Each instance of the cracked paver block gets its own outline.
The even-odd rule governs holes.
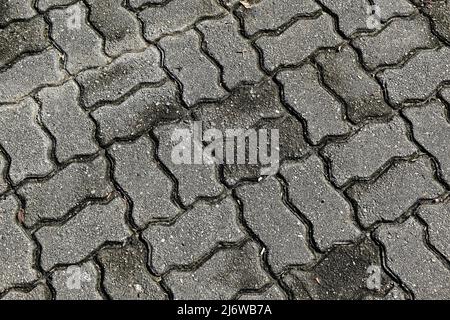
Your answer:
[[[261,48],[263,55],[263,61],[264,65],[268,70],[272,71],[279,67],[293,65],[297,64],[301,62],[318,49],[336,46],[344,40],[334,31],[334,22],[331,16],[325,13],[314,19],[301,19],[278,36],[263,36],[256,40],[256,45]]]
[[[414,136],[420,144],[437,158],[440,164],[440,168],[445,179],[450,183],[450,146],[448,142],[450,139],[450,122],[448,117],[447,119],[447,110],[445,105],[439,102],[432,102],[420,108],[409,108],[404,111],[405,114],[413,124],[413,132]]]
[[[122,6],[122,0],[86,0],[90,9],[89,20],[104,37],[104,45],[106,53],[110,56],[118,56],[126,52],[143,50],[146,46],[146,43],[141,35],[141,26],[136,16]]]
[[[203,100],[220,99],[226,95],[226,91],[221,87],[219,77],[220,71],[202,52],[200,46],[200,37],[194,30],[190,30],[185,33],[163,38],[159,43],[165,53],[164,64],[170,71],[183,85],[183,99],[188,106],[192,106]]]
[[[67,167],[48,180],[40,182],[36,181],[27,183],[22,186],[17,190],[18,194],[25,198],[26,202],[25,224],[29,226],[34,224],[41,219],[58,219],[66,215],[70,210],[88,199],[95,198],[105,198],[114,191],[114,187],[109,179],[108,164],[105,158],[102,156],[89,163],[72,163]]]
[[[362,183],[357,183],[348,189],[349,196],[356,201],[358,209],[358,215],[362,224],[367,227],[378,221],[392,221],[400,217],[421,199],[431,199],[436,198],[446,190],[434,179],[434,173],[431,162],[428,158],[422,156],[416,160],[396,162],[384,173],[372,182]]]
[[[113,101],[122,97],[135,87],[145,84],[154,84],[160,82],[165,79],[165,74],[159,66],[160,62],[160,57],[159,52],[155,46],[151,45],[145,51],[137,53],[127,53],[114,60],[112,63],[104,67],[84,71],[77,76],[77,79],[84,88],[83,95],[83,101],[87,107],[93,107],[97,102]]]
[[[28,19],[36,15],[36,13],[33,7],[33,0],[0,0],[0,26],[5,25],[11,21],[15,20],[24,19]]]
[[[52,284],[56,294],[56,300],[102,300],[103,298],[97,288],[97,284],[100,280],[100,273],[93,262],[89,261],[80,265],[74,265],[61,269],[55,270],[52,275]]]
[[[49,28],[42,17],[36,17],[29,20],[12,23],[3,29],[0,29],[0,43],[5,44],[0,47],[0,67],[11,62],[15,59],[24,54],[36,53],[45,49],[51,45],[48,35],[48,30]]]
[[[386,102],[385,102],[381,88],[377,81],[364,71],[359,64],[357,55],[350,46],[345,46],[338,52],[331,51],[319,54],[316,59],[322,68],[324,83],[346,101],[348,117],[355,122],[360,122],[368,118],[377,117],[382,117],[391,114],[392,110]]]
[[[171,34],[180,31],[197,22],[201,18],[217,16],[227,11],[222,8],[213,0],[199,0],[195,1],[189,0],[173,0],[162,6],[152,6],[142,11],[138,16],[143,21],[144,27],[144,37],[150,41],[154,41],[164,35]]]
[[[299,69],[282,71],[276,75],[277,79],[283,84],[284,98],[287,103],[306,120],[308,134],[313,143],[318,144],[325,136],[333,136],[347,134],[351,129],[351,125],[343,119],[345,109],[337,99],[320,84],[318,71],[312,66],[308,64]]]
[[[263,74],[259,67],[259,59],[257,54],[249,42],[242,37],[239,32],[239,23],[230,15],[228,15],[219,20],[209,20],[199,23],[198,28],[205,37],[206,49],[213,58],[216,59],[223,68],[223,80],[226,86],[232,89],[236,87],[241,83],[255,83],[262,80]]]
[[[73,3],[75,1],[73,0],[37,0],[37,6],[39,10],[44,11],[48,10],[49,8],[61,6],[65,6]]]
[[[32,91],[40,87],[57,84],[63,80],[65,75],[60,65],[60,55],[56,50],[52,49],[35,55],[28,56],[20,60],[9,68],[0,72],[0,102],[13,102],[27,95]]]
[[[77,156],[93,154],[97,152],[98,148],[95,141],[95,125],[86,112],[80,106],[78,102],[80,94],[79,88],[75,82],[71,80],[61,86],[44,88],[38,94],[38,98],[41,103],[41,117],[44,124],[56,139],[55,150],[56,148],[56,156],[61,163]]]
[[[355,0],[345,1],[321,0],[321,2],[339,17],[339,28],[347,37],[358,31],[366,30],[373,30],[370,18],[372,11],[372,7],[369,0]],[[395,16],[404,16],[409,15],[415,12],[415,8],[406,0],[391,1],[389,0],[376,0],[372,2],[379,7],[381,18],[381,23]]]
[[[228,300],[234,298],[237,293],[245,289],[250,290],[256,290],[261,288],[266,284],[271,282],[271,278],[264,270],[261,264],[260,249],[254,242],[248,242],[240,248],[231,248],[220,250],[200,266],[194,271],[173,271],[166,276],[166,282],[172,290],[175,300]]]
[[[98,125],[98,136],[103,144],[110,144],[117,138],[128,138],[137,136],[151,129],[156,125],[182,118],[186,113],[181,104],[178,98],[177,89],[172,82],[168,82],[161,86],[154,88],[142,88],[123,102],[119,104],[111,104],[103,106],[92,112],[92,116],[96,121]]]
[[[352,179],[370,178],[376,171],[385,166],[387,162],[393,158],[410,156],[418,151],[414,143],[409,140],[406,125],[400,117],[396,117],[388,123],[370,123],[365,126],[354,135],[344,142],[334,142],[327,144],[323,150],[324,155],[330,160],[331,173],[337,184],[341,186],[347,183]]]
[[[223,164],[223,176],[227,184],[231,185],[235,185],[242,180],[249,179],[257,179],[268,174],[261,169],[271,167],[278,172],[277,166],[287,160],[300,158],[308,152],[309,148],[303,137],[303,126],[295,117],[288,115],[284,117],[272,119],[263,119],[255,127],[256,130],[266,130],[270,133],[271,137],[268,137],[268,141],[273,141],[271,130],[278,130],[279,142],[279,146],[274,148],[278,150],[278,160],[274,161],[275,157],[271,158],[271,163],[262,163],[259,159],[257,164],[248,164],[249,155],[248,148],[246,151],[246,164]],[[277,172],[271,172],[272,175]]]
[[[305,271],[294,269],[284,276],[283,280],[292,290],[296,299],[331,300],[360,300],[369,295],[378,298],[382,298],[393,288],[397,286],[395,282],[384,272],[380,258],[380,248],[373,242],[367,238],[357,244],[337,246],[323,259],[310,270]]]
[[[389,98],[393,103],[400,104],[408,100],[423,100],[433,93],[436,89],[443,81],[450,80],[450,48],[444,46],[437,50],[428,50],[420,52],[412,58],[401,68],[389,69],[385,70],[379,74],[389,94]]]
[[[423,226],[412,217],[405,222],[399,225],[383,225],[377,229],[375,235],[384,245],[386,252],[386,260],[387,265],[403,282],[407,287],[413,291],[416,299],[430,299],[435,300],[446,299],[450,299],[450,271],[427,246],[424,242],[425,236]]]
[[[235,243],[245,239],[245,234],[238,221],[238,209],[237,205],[231,197],[228,197],[219,202],[209,204],[205,202],[196,203],[193,208],[184,213],[171,226],[159,225],[153,225],[148,227],[143,234],[144,238],[152,248],[151,253],[150,265],[155,269],[158,274],[162,274],[166,272],[173,266],[185,266],[190,265],[198,261],[204,256],[208,254],[221,243]]]
[[[245,32],[249,35],[253,35],[260,31],[275,30],[292,20],[294,18],[300,15],[311,15],[321,9],[313,0],[294,1],[286,0],[265,0],[263,1],[257,1],[254,5],[249,8],[242,6],[237,9],[237,12],[243,21]]]
[[[6,157],[0,152],[0,194],[4,193],[8,188],[9,187],[7,181],[5,177],[6,177],[7,171],[6,173],[7,163],[8,165]]]
[[[28,238],[26,234],[16,221],[16,216],[20,209],[18,199],[14,196],[9,196],[0,200],[0,263],[2,270],[0,273],[0,292],[13,285],[26,283],[34,281],[38,277],[38,273],[33,267],[35,263],[33,253],[36,247],[32,240]]]
[[[292,212],[285,205],[282,198],[282,189],[279,183],[275,178],[271,177],[258,184],[242,186],[237,189],[237,194],[243,203],[244,218],[248,225],[267,247],[268,253],[268,261],[275,273],[281,273],[285,267],[292,265],[301,265],[309,263],[315,258],[314,253],[308,248],[307,230],[302,221]],[[265,198],[265,202],[260,200]]]
[[[89,205],[68,221],[61,226],[45,226],[39,229],[35,234],[38,241],[42,245],[41,260],[42,267],[46,270],[49,270],[56,265],[63,264],[73,264],[77,263],[85,258],[101,246],[106,242],[123,242],[131,233],[125,222],[125,216],[127,208],[126,200],[120,198],[116,198],[106,205],[100,204],[95,204]]]
[[[428,226],[428,231],[430,238],[430,242],[450,261],[450,235],[448,231],[450,228],[450,200],[446,200],[445,202],[431,205],[425,204],[421,205],[418,210],[418,214],[427,222]]]
[[[9,291],[5,296],[3,296],[2,300],[13,300],[17,301],[18,300],[22,301],[31,300],[50,300],[51,294],[49,288],[45,285],[41,283],[39,283],[33,288],[29,291],[25,290],[14,289]]]
[[[327,180],[325,176],[325,169],[321,160],[316,156],[311,156],[301,163],[290,163],[283,166],[281,172],[288,183],[289,196],[291,201],[298,209],[313,224],[313,236],[320,249],[324,251],[337,243],[348,242],[354,241],[361,234],[353,219],[353,213],[350,205],[345,199]]]
[[[224,187],[220,182],[216,165],[204,164],[196,164],[196,157],[190,153],[194,150],[196,155],[199,149],[194,146],[198,145],[195,129],[195,123],[191,122],[172,124],[160,126],[155,129],[155,134],[159,143],[158,152],[158,156],[161,161],[170,171],[178,181],[178,193],[181,200],[186,207],[200,197],[212,197],[217,196],[224,191]],[[174,162],[174,155],[178,158],[189,158],[187,163],[176,163],[179,159]],[[197,130],[201,133],[201,128]]]
[[[84,69],[101,66],[107,64],[108,58],[104,55],[102,45],[102,40],[98,34],[87,24],[87,10],[84,4],[77,3],[67,8],[52,10],[49,15],[52,25],[52,37],[57,44],[66,54],[66,68],[70,73],[75,74]],[[71,26],[74,12],[80,15],[79,27],[75,27]]]
[[[152,277],[148,270],[146,265],[148,257],[148,253],[143,244],[136,240],[120,248],[106,248],[101,250],[97,256],[104,269],[104,273],[103,286],[110,297],[114,299],[127,300],[135,300],[139,299],[146,300],[162,300],[166,299],[166,295],[158,284],[158,279]]]
[[[204,129],[213,128],[223,131],[227,129],[237,128],[238,129],[247,129],[252,127],[262,119],[267,118],[277,118],[287,114],[279,98],[279,94],[278,87],[269,77],[256,85],[243,85],[239,87],[228,97],[222,101],[202,104],[201,107],[193,111],[196,118],[201,119],[204,123]]]
[[[283,291],[277,284],[274,284],[262,292],[258,293],[247,293],[240,295],[239,300],[250,301],[255,300],[259,301],[264,300],[287,300],[286,296]]]
[[[9,172],[12,182],[16,184],[26,178],[34,176],[44,176],[50,173],[54,169],[54,165],[49,158],[51,147],[51,140],[45,133],[37,122],[39,107],[37,103],[31,98],[27,98],[18,104],[3,106],[0,109],[0,128],[1,144],[7,153],[11,158],[11,163]]]
[[[133,8],[139,8],[145,5],[158,4],[163,4],[168,1],[166,0],[129,0],[129,5]]]
[[[155,150],[154,144],[147,135],[132,143],[126,143],[114,144],[110,151],[115,160],[115,170],[114,174],[116,179],[119,184],[130,197],[133,202],[133,210],[132,214],[134,222],[140,227],[145,227],[152,219],[167,218],[172,218],[177,214],[178,209],[171,200],[171,194],[174,187],[171,180],[159,167],[154,158]]]
[[[415,49],[433,48],[437,46],[438,42],[431,32],[428,19],[422,16],[418,15],[410,19],[403,18],[393,20],[388,26],[375,36],[363,36],[354,40],[354,45],[361,50],[364,63],[368,68],[373,69],[380,66],[397,64],[401,62],[411,55]],[[397,39],[394,41],[390,40]]]

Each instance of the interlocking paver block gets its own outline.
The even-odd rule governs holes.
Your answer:
[[[89,261],[80,265],[72,265],[66,268],[55,270],[52,275],[52,284],[56,294],[56,300],[101,300],[102,298],[97,288],[97,283],[99,282],[100,272],[92,262]]]
[[[157,83],[165,79],[165,74],[159,66],[160,60],[159,52],[155,46],[149,46],[145,51],[137,53],[127,53],[114,60],[112,63],[104,67],[88,70],[81,73],[77,76],[77,79],[83,87],[83,100],[87,107],[91,107],[99,102],[110,101],[117,100],[138,85]]]
[[[65,76],[65,72],[62,71],[60,63],[60,55],[56,50],[52,49],[35,55],[28,56],[20,60],[9,68],[0,72],[0,102],[14,102],[18,99],[22,98],[27,95],[32,91],[40,87],[57,84],[63,80]]]
[[[416,146],[408,139],[406,126],[401,118],[397,117],[387,123],[369,123],[354,135],[344,142],[329,143],[323,150],[324,155],[331,161],[331,172],[338,185],[343,185],[353,178],[363,178],[367,179],[394,157],[404,157],[412,155],[417,151]]]
[[[311,156],[301,163],[290,163],[283,166],[281,172],[287,181],[291,201],[306,217],[313,224],[313,235],[316,242],[322,250],[326,250],[336,243],[349,242],[356,240],[360,233],[356,225],[353,220],[353,213],[350,205],[326,179],[324,165],[318,157]]]
[[[36,13],[33,7],[33,0],[0,0],[0,25],[5,25],[10,22],[14,20],[24,19],[28,19],[34,16]]]
[[[67,222],[61,226],[44,226],[35,233],[37,239],[42,246],[41,259],[41,263],[44,269],[49,270],[57,264],[71,264],[76,263],[82,260],[106,242],[120,242],[132,234],[125,223],[126,205],[125,199],[120,198],[116,198],[108,204],[93,204],[88,206]]]
[[[408,288],[412,290],[416,299],[450,299],[450,271],[429,249],[424,242],[425,237],[424,232],[424,228],[414,219],[410,218],[401,225],[384,225],[378,228],[376,232],[376,236],[383,244],[386,251],[387,265],[405,284]]]
[[[301,62],[318,49],[336,46],[343,41],[339,35],[334,31],[334,23],[332,17],[325,13],[314,19],[301,19],[281,34],[277,36],[263,36],[256,40],[256,45],[261,48],[263,55],[263,59],[264,65],[268,70],[272,71],[278,67],[283,66],[295,65]]]
[[[108,165],[104,157],[99,157],[93,161],[88,163],[73,163],[48,180],[40,182],[29,182],[18,189],[17,192],[26,199],[26,204],[25,223],[30,226],[42,219],[59,219],[65,215],[73,208],[89,198],[104,198],[115,190],[109,179],[108,172]]]
[[[381,27],[381,22],[383,22],[394,16],[402,16],[409,15],[415,12],[414,6],[413,6],[406,0],[391,1],[387,0],[378,0],[372,1],[374,5],[378,5],[380,17],[374,16],[375,21],[370,20],[374,9],[369,0],[350,0],[346,1],[320,0],[323,4],[339,17],[339,28],[346,36],[350,36],[358,31],[369,31],[375,29],[376,25],[372,25],[373,22],[377,21]]]
[[[248,41],[243,38],[239,33],[239,24],[230,14],[219,20],[206,20],[198,25],[199,30],[204,34],[207,51],[220,63],[223,68],[223,81],[229,88],[233,88],[237,86],[241,83],[254,83],[258,82],[262,79],[263,75],[259,68],[259,59],[257,54]]]
[[[52,25],[52,37],[57,44],[66,54],[66,68],[70,73],[75,74],[84,69],[96,67],[104,65],[109,61],[103,52],[101,37],[87,23],[87,10],[83,3],[78,3],[64,9],[56,9],[51,11],[49,15]],[[80,15],[79,20],[79,26],[72,26],[71,21],[74,12]]]
[[[48,36],[48,26],[42,17],[36,17],[29,20],[12,23],[5,28],[0,30],[0,43],[5,44],[0,47],[0,67],[11,62],[18,57],[26,53],[29,54],[41,51],[50,46],[50,42]]]
[[[201,18],[217,16],[226,11],[219,6],[214,0],[199,0],[195,1],[187,0],[173,0],[163,6],[153,6],[148,8],[141,12],[138,16],[144,23],[144,35],[147,40],[153,41],[164,35],[171,34],[182,30],[197,22]]]
[[[194,271],[173,271],[166,277],[166,281],[171,288],[176,300],[227,300],[232,298],[240,291],[246,289],[259,289],[272,280],[262,267],[260,257],[260,248],[253,242],[249,242],[240,248],[231,248],[221,250]]]
[[[168,82],[161,86],[156,88],[143,88],[126,99],[123,103],[118,104],[109,104],[96,109],[92,114],[98,125],[98,136],[102,143],[109,144],[118,138],[126,138],[138,136],[144,132],[149,131],[155,125],[173,120],[178,118],[182,118],[185,112],[178,98],[176,86],[172,83]]]
[[[263,81],[253,86],[247,85],[243,85],[238,88],[228,97],[222,101],[202,104],[200,108],[194,110],[194,115],[204,122],[205,129],[210,128],[215,128],[222,131],[227,129],[238,128],[248,129],[252,127],[264,118],[275,118],[280,117],[286,113],[284,108],[279,98],[278,89],[271,79],[264,79]]]
[[[402,103],[408,100],[424,100],[436,90],[440,83],[450,79],[450,48],[443,47],[437,50],[427,50],[420,52],[412,58],[402,67],[392,69],[388,69],[380,73],[380,77],[384,83],[389,94],[389,98],[393,103],[398,104]]]
[[[355,122],[360,122],[368,118],[385,116],[390,114],[392,110],[386,103],[383,96],[381,88],[374,78],[373,78],[363,70],[359,64],[357,55],[349,46],[345,46],[338,52],[331,51],[326,53],[319,54],[317,60],[323,69],[324,83],[337,93],[346,102],[348,117]]]
[[[104,274],[103,285],[109,296],[115,299],[135,300],[139,299],[146,300],[161,300],[166,299],[166,296],[157,282],[150,274],[147,269],[146,265],[148,258],[148,253],[142,243],[135,241],[120,248],[106,248],[100,251],[98,255],[99,260],[103,266],[104,270]]]
[[[38,93],[38,97],[41,103],[41,113],[42,121],[56,139],[56,156],[60,162],[68,160],[76,156],[93,154],[99,151],[95,141],[95,124],[89,117],[85,110],[82,109],[78,102],[80,94],[79,89],[74,81],[70,81],[61,86],[45,88]]]
[[[275,169],[280,164],[289,159],[296,159],[301,157],[307,153],[309,149],[307,144],[304,139],[303,132],[303,126],[294,116],[287,116],[282,118],[268,119],[264,119],[254,127],[257,130],[278,130],[279,142],[279,146],[274,148],[279,152],[277,163],[272,159],[272,164],[262,163],[259,160],[257,164],[225,164],[223,167],[223,175],[227,184],[234,185],[245,179],[257,179],[265,175],[263,169],[271,167]],[[246,155],[247,162],[249,157],[249,153],[247,150]],[[271,174],[275,174],[277,172],[271,172]],[[268,140],[272,139],[272,136]]]
[[[239,16],[243,19],[245,32],[249,35],[253,35],[259,31],[275,30],[287,23],[294,18],[300,15],[310,15],[318,11],[321,8],[312,0],[296,1],[284,0],[266,0],[262,1],[256,1],[256,3],[249,8],[242,6],[237,9]]]
[[[184,33],[164,38],[160,41],[160,45],[164,51],[164,64],[171,72],[183,85],[183,98],[187,105],[191,106],[203,100],[212,99],[219,99],[225,96],[227,92],[220,86],[219,69],[200,51],[200,37],[195,31],[191,30]]]
[[[432,166],[430,160],[424,157],[421,157],[413,161],[404,161],[395,163],[384,173],[373,182],[359,183],[353,186],[349,190],[349,194],[357,203],[359,219],[364,226],[369,226],[378,221],[391,221],[397,219],[416,203],[421,199],[431,199],[439,197],[444,191],[443,187],[434,179]]]
[[[337,246],[322,260],[310,270],[303,271],[295,269],[283,276],[283,280],[292,290],[296,299],[347,300],[359,300],[364,298],[369,295],[379,299],[385,296],[390,290],[396,286],[392,279],[386,274],[382,268],[382,262],[380,258],[380,249],[370,240],[364,239],[361,243],[349,245]]]
[[[122,6],[122,0],[85,0],[89,5],[90,11],[89,20],[103,35],[105,42],[105,51],[110,56],[118,56],[126,52],[141,50],[147,46],[141,35],[141,26],[135,15]]]
[[[218,170],[215,165],[207,164],[195,164],[194,154],[186,149],[197,150],[198,142],[194,136],[195,124],[191,122],[159,126],[155,129],[155,133],[159,141],[158,155],[163,164],[168,168],[178,181],[178,193],[184,205],[192,204],[198,197],[213,197],[218,195],[225,189],[220,182],[218,175]],[[190,160],[188,163],[177,163],[172,156],[181,148],[183,148],[183,154],[188,155]],[[180,133],[187,136],[189,140],[180,137]]]
[[[302,117],[306,120],[308,135],[313,142],[317,144],[326,136],[333,136],[347,134],[351,128],[349,123],[344,120],[344,113],[345,107],[329,92],[320,85],[318,71],[312,66],[308,64],[296,70],[283,71],[277,74],[277,79],[283,84],[284,97],[285,101]]]
[[[413,132],[414,136],[422,146],[435,156],[439,160],[440,168],[445,178],[450,184],[450,146],[448,142],[450,139],[450,122],[448,117],[447,119],[447,112],[446,106],[439,102],[432,102],[422,107],[414,108],[409,108],[404,111],[409,120],[413,123]]]
[[[232,198],[228,197],[220,202],[209,204],[204,202],[200,202],[177,219],[175,223],[169,226],[158,225],[150,226],[144,231],[143,236],[152,249],[150,263],[157,273],[161,274],[167,271],[171,266],[188,265],[196,262],[203,256],[209,253],[221,243],[233,243],[244,239],[245,235],[238,221],[238,209],[237,205]]]
[[[141,227],[145,227],[152,219],[161,218],[172,218],[177,214],[178,210],[171,200],[171,194],[174,187],[170,178],[159,168],[157,163],[154,158],[155,150],[154,144],[148,136],[144,136],[132,144],[126,143],[114,144],[111,149],[111,153],[115,160],[114,175],[117,181],[120,185],[131,198],[133,202],[133,210],[132,214],[134,222]]]
[[[0,240],[0,263],[2,270],[0,273],[0,292],[11,286],[18,284],[31,282],[37,279],[38,275],[37,271],[33,268],[34,264],[34,260],[33,253],[35,249],[35,245],[22,229],[16,222],[16,216],[19,212],[19,200],[14,196],[9,196],[0,200]]]
[[[50,291],[46,285],[39,283],[34,288],[29,291],[14,289],[10,291],[4,296],[3,296],[2,300],[15,300],[15,301],[19,300],[23,301],[30,300],[36,301],[34,300],[49,300],[51,295]]]
[[[273,269],[277,273],[281,273],[285,267],[292,265],[299,265],[309,263],[314,259],[314,255],[308,247],[307,232],[306,228],[302,221],[285,205],[281,197],[282,191],[280,184],[275,178],[272,177],[256,185],[248,185],[240,187],[237,191],[238,197],[243,201],[244,219],[249,226],[267,247],[268,253],[268,260]]]
[[[34,176],[45,176],[54,169],[54,165],[49,157],[51,146],[51,140],[46,134],[37,122],[39,107],[37,103],[31,98],[27,98],[18,104],[4,106],[0,107],[0,133],[1,139],[0,143],[11,158],[11,166],[9,170],[9,174],[14,184],[26,178]]]
[[[450,241],[450,235],[448,231],[450,228],[450,219],[448,218],[450,215],[450,200],[444,201],[446,202],[430,205],[425,204],[419,207],[418,213],[427,223],[429,227],[428,232],[430,236],[430,241],[441,253],[445,255],[448,260],[450,260],[450,249],[449,245]]]
[[[392,65],[397,64],[404,60],[412,54],[414,49],[433,48],[439,44],[431,32],[429,22],[425,17],[418,15],[410,19],[405,18],[393,20],[388,26],[375,36],[363,36],[354,40],[354,45],[361,50],[364,63],[371,69],[385,65]],[[394,41],[390,40],[397,39]]]

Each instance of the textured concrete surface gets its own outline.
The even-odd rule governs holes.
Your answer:
[[[450,299],[450,0],[127,0],[0,0],[0,299],[26,300],[171,299],[238,299],[242,300],[327,299],[393,300],[418,299]],[[231,129],[279,130],[279,168],[270,176],[262,175],[263,164],[204,163],[178,164],[173,162],[173,131],[180,129],[192,134],[200,121],[200,134]],[[206,147],[213,140],[204,140],[194,148]]]

